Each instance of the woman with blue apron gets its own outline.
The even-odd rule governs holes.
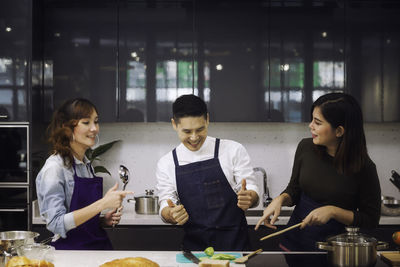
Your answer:
[[[218,156],[220,140],[216,138],[214,156],[212,159],[196,162],[180,166],[175,149],[172,151],[175,165],[176,180],[179,197],[181,202],[186,209],[189,215],[189,220],[184,225],[185,234],[183,242],[183,248],[191,250],[203,250],[211,245],[216,250],[240,251],[247,250],[249,244],[247,222],[243,210],[237,206],[237,196],[228,182],[219,162]]]
[[[133,192],[125,191],[117,191],[118,186],[117,182],[103,197],[103,179],[95,175],[89,161],[85,156],[85,152],[91,147],[95,145],[99,131],[98,114],[96,108],[89,100],[79,98],[68,100],[54,113],[48,129],[49,140],[52,145],[52,154],[46,161],[36,178],[36,185],[40,214],[45,220],[47,229],[61,238],[52,243],[56,249],[91,250],[104,250],[113,249],[105,231],[101,228],[101,224],[108,225],[119,222],[121,215],[117,210],[120,206],[124,197]],[[102,218],[100,223],[100,213],[104,210],[109,210]],[[77,166],[74,161],[82,163]]]
[[[61,238],[51,244],[57,249],[70,250],[112,250],[113,248],[105,230],[101,227],[100,214],[97,215],[75,228],[67,232],[67,238],[63,239]],[[86,177],[79,177],[76,173],[75,163],[73,163],[74,177],[74,188],[70,208],[70,212],[83,208],[102,198],[103,194],[103,178],[99,177],[94,174],[91,165],[89,168],[94,178]]]

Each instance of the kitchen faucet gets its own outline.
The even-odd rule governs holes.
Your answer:
[[[263,174],[263,186],[264,190],[263,199],[263,207],[267,207],[272,201],[272,199],[269,194],[269,190],[267,184],[267,175],[265,169],[261,167],[257,167],[253,168],[254,173],[255,172],[259,171],[260,172]]]

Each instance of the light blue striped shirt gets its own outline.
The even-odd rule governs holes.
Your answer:
[[[47,229],[55,234],[59,234],[61,237],[66,238],[66,233],[70,230],[76,227],[70,207],[74,186],[74,172],[73,167],[67,168],[64,164],[61,155],[51,155],[46,161],[39,173],[36,179],[36,186],[40,213],[41,217],[45,219],[47,225]],[[85,156],[83,162],[75,158],[76,171],[78,176],[92,178],[93,176],[90,170],[91,166],[88,159]]]

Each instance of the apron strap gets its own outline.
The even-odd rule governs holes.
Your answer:
[[[214,158],[218,158],[219,150],[220,139],[218,138],[216,138],[215,146],[214,157]]]
[[[94,170],[91,164],[89,163],[91,162],[87,163],[87,164],[89,168],[91,173],[92,173],[93,177],[97,177],[94,172]]]
[[[174,161],[176,167],[180,166],[179,165],[178,158],[177,160],[176,147],[175,150],[174,148],[172,152]]]
[[[76,173],[75,160],[74,158],[72,164],[72,165],[74,172],[75,175]]]

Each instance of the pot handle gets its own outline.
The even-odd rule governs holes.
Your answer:
[[[329,251],[333,251],[333,247],[331,246],[326,242],[317,242],[317,247],[320,249]]]
[[[389,246],[390,245],[386,242],[380,241],[378,241],[376,249],[379,250],[387,249]]]

